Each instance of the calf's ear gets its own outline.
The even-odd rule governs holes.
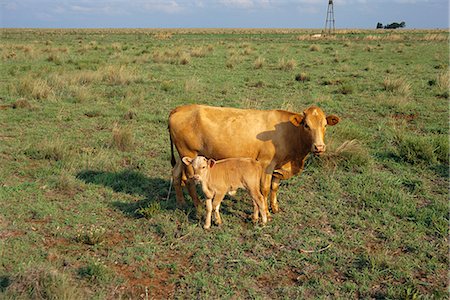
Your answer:
[[[334,115],[330,115],[326,117],[327,123],[328,125],[333,126],[337,124],[338,122],[339,124],[340,118],[338,116]]]
[[[212,168],[216,163],[217,162],[213,159],[209,159],[208,162],[209,167]]]
[[[294,126],[299,127],[304,117],[304,116],[297,114],[293,115],[289,118],[289,120]]]
[[[193,159],[189,157],[183,157],[182,160],[184,164],[189,165],[192,163]]]

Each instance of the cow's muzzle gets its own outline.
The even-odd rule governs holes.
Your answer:
[[[320,155],[324,153],[326,148],[326,146],[324,145],[320,145],[314,144],[312,148],[312,153],[313,151],[314,155]]]

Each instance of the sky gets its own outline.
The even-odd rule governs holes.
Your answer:
[[[44,0],[0,0],[0,27],[17,28],[324,28],[329,0],[165,0]],[[378,22],[385,24],[404,21],[407,28],[449,28],[449,0],[334,0],[334,12],[336,28],[375,28]]]

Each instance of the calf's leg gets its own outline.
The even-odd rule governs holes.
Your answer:
[[[216,225],[220,225],[222,224],[222,220],[219,212],[220,206],[221,203],[225,195],[225,193],[220,193],[222,194],[216,194],[213,201],[212,205],[213,211],[214,209],[215,221]]]
[[[211,225],[211,221],[212,207],[212,199],[210,198],[206,200],[206,215],[205,220],[204,229],[209,229]]]

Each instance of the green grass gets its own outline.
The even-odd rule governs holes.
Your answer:
[[[313,39],[307,30],[85,30],[2,30],[0,52],[0,278],[0,298],[12,299],[209,298],[273,298],[292,299],[339,298],[438,299],[447,297],[448,243],[448,171],[449,155],[448,132],[448,35],[443,31],[341,31],[335,36]],[[251,199],[244,191],[225,199],[221,209],[224,225],[204,231],[192,205],[182,210],[176,207],[173,189],[167,202],[171,170],[167,118],[172,108],[189,102],[242,108],[302,110],[313,104],[341,117],[341,123],[327,130],[327,153],[320,158],[310,157],[302,174],[281,183],[279,196],[281,210],[265,228],[253,224]]]

